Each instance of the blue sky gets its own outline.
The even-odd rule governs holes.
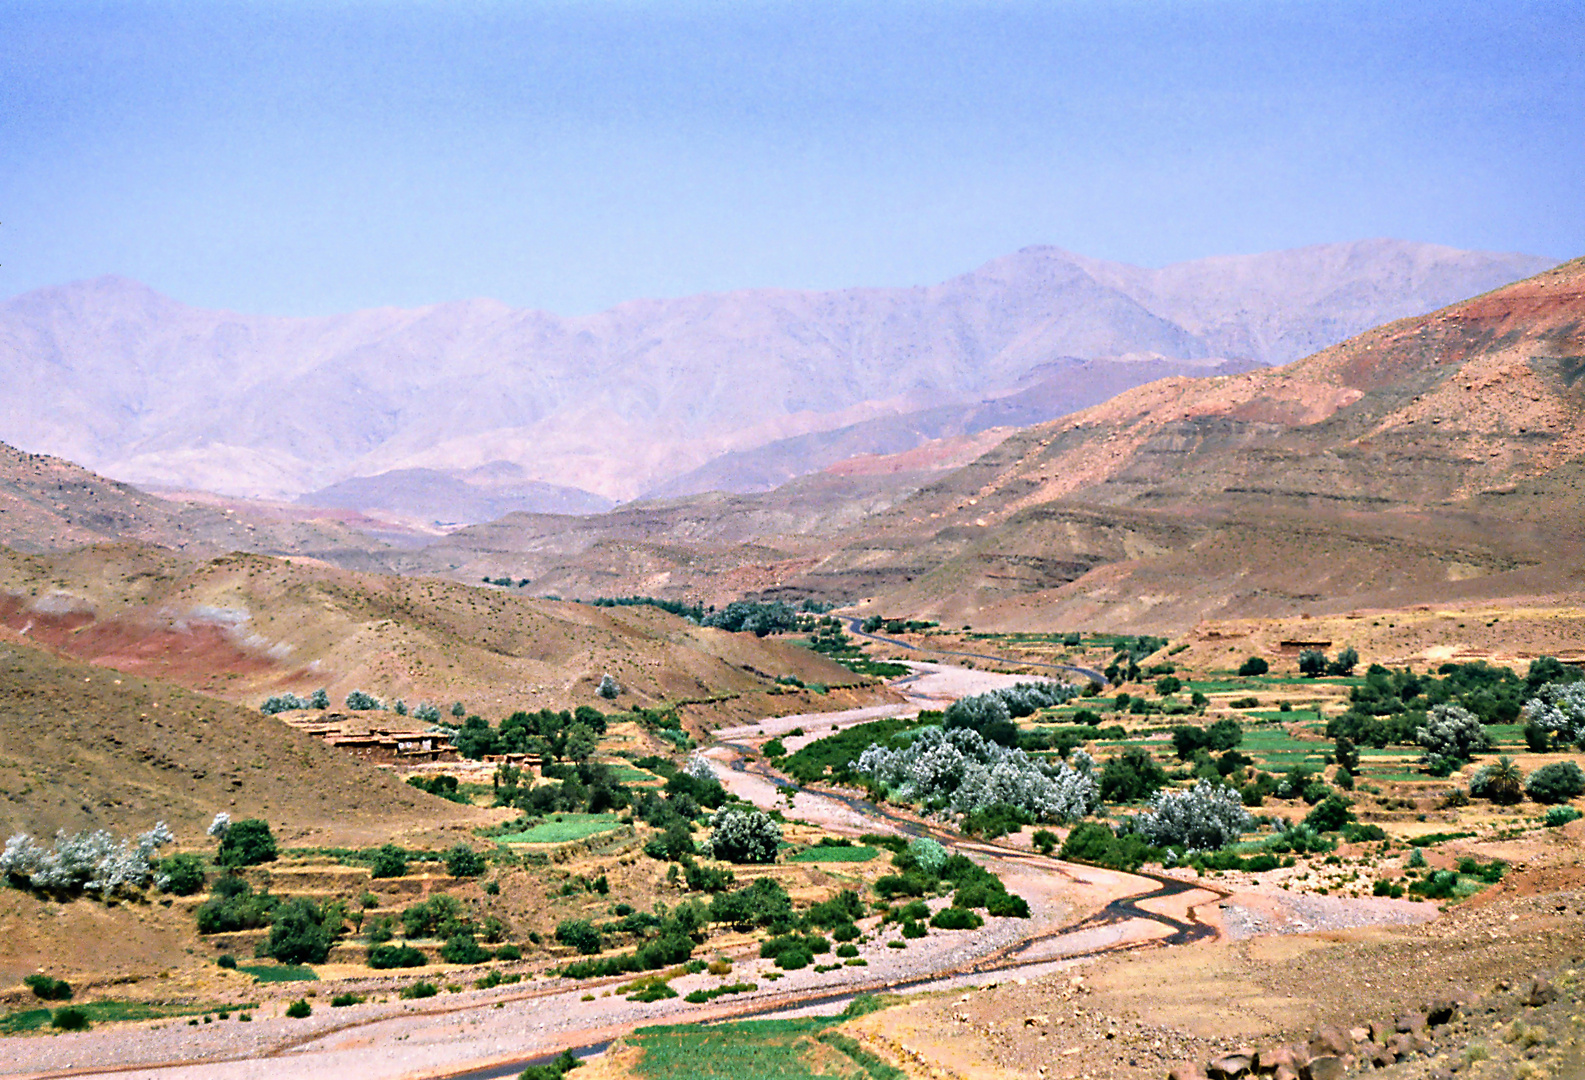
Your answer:
[[[1032,243],[1145,265],[1380,235],[1569,258],[1585,250],[1585,5],[1440,2],[786,3],[37,3],[0,1],[0,296],[108,272],[135,277],[191,304],[296,315],[484,296],[575,315],[631,298],[759,286],[814,288],[932,283]]]

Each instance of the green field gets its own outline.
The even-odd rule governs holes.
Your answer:
[[[140,1002],[99,1001],[72,1005],[86,1013],[91,1024],[120,1021],[137,1021],[214,1013],[222,1009],[235,1013],[256,1008],[256,1003],[222,1005],[212,1004],[155,1004]],[[48,1028],[53,1009],[49,1008],[36,1008],[11,1013],[0,1019],[0,1034],[12,1035]]]
[[[879,853],[877,849],[865,846],[842,847],[837,845],[836,846],[812,847],[788,858],[787,862],[867,862],[877,857]]]
[[[830,1017],[801,1019],[748,1021],[708,1026],[680,1025],[640,1028],[627,1041],[644,1051],[636,1073],[651,1080],[815,1080],[819,1078],[844,1078],[848,1080],[905,1080],[905,1074],[868,1053],[854,1040],[832,1029],[841,1021]]]
[[[253,976],[257,982],[268,983],[300,981],[318,981],[318,977],[311,967],[302,965],[268,964],[269,965],[238,965],[237,970]]]
[[[620,827],[621,823],[615,814],[592,814],[568,812],[558,814],[523,831],[504,835],[495,838],[497,842],[509,844],[526,843],[564,843],[578,840]]]

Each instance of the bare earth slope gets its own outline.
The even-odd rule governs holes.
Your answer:
[[[1044,366],[1062,358],[1286,361],[1318,342],[1512,280],[1546,264],[1532,257],[1461,252],[1392,240],[1207,261],[1154,271],[1096,263],[1050,248],[1029,248],[929,289],[852,289],[827,293],[766,290],[633,302],[584,318],[564,318],[479,300],[405,311],[382,309],[318,319],[271,318],[188,308],[133,282],[109,278],[40,290],[0,303],[0,371],[8,391],[0,437],[25,448],[57,453],[128,482],[287,498],[347,479],[406,468],[466,470],[503,460],[523,467],[527,478],[628,499],[731,451],[944,404],[970,404],[1020,389]]]
[[[25,556],[0,550],[0,626],[115,670],[155,677],[251,706],[280,689],[306,694],[325,686],[337,702],[355,687],[385,700],[446,705],[461,699],[469,709],[495,718],[520,708],[602,705],[594,689],[607,671],[625,687],[617,706],[766,693],[781,674],[834,685],[854,682],[852,673],[807,650],[773,640],[699,627],[653,608],[605,608],[522,597],[502,590],[429,579],[363,574],[309,562],[237,553],[202,561],[143,546],[123,544],[48,556]],[[402,726],[401,717],[381,713],[382,721]]]
[[[1585,348],[1585,260],[1425,316],[1393,323],[1280,369],[1202,380],[1171,379],[1141,387],[1069,418],[1020,431],[975,462],[870,520],[801,581],[851,598],[879,593],[888,608],[1024,625],[1031,618],[1096,624],[1182,626],[1211,614],[1284,614],[1312,606],[1411,602],[1454,589],[1467,596],[1539,593],[1578,587],[1580,459],[1585,456],[1585,387],[1578,382]]]
[[[167,820],[182,845],[201,846],[203,831],[217,811],[266,819],[283,843],[362,846],[397,835],[437,837],[449,828],[460,840],[487,815],[422,793],[396,779],[274,719],[161,682],[86,664],[22,642],[13,631],[0,630],[0,828],[9,836],[20,830],[48,838],[57,829],[107,828],[120,835],[141,832],[160,820]]]

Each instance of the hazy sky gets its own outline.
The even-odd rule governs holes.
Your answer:
[[[751,286],[826,287],[933,283],[1028,244],[1047,244],[1142,265],[1380,235],[1567,258],[1585,253],[1585,3],[1429,2],[965,3],[461,3],[0,3],[0,296],[105,272],[131,275],[191,304],[294,315],[485,296],[573,315],[627,299]]]

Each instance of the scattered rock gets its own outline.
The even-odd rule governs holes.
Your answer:
[[[1170,1070],[1167,1076],[1167,1080],[1208,1080],[1205,1070],[1199,1063],[1182,1063]]]
[[[1557,1000],[1559,994],[1557,989],[1544,977],[1537,976],[1528,980],[1520,987],[1519,998],[1520,1003],[1528,1007],[1540,1007]]]
[[[1050,1023],[1049,1016],[1042,1014],[1033,1014],[1025,1017],[1023,1022],[1026,1027],[1037,1026],[1048,1026]]]

